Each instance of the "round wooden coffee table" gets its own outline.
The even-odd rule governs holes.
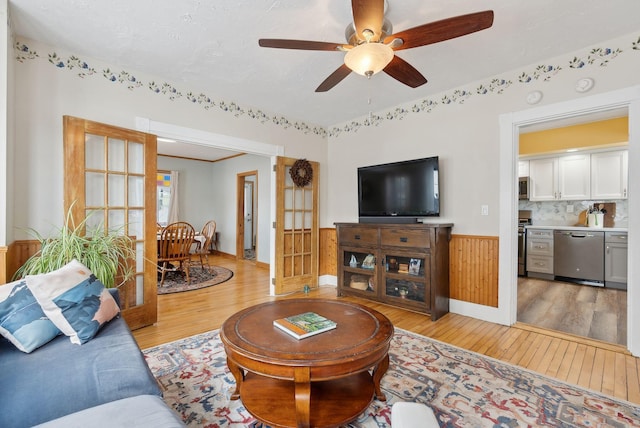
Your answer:
[[[231,399],[241,398],[246,409],[259,420],[273,427],[332,427],[344,424],[354,419],[366,409],[375,395],[378,400],[385,401],[385,397],[380,388],[380,381],[389,366],[388,352],[394,329],[390,321],[381,313],[362,305],[332,300],[316,299],[292,299],[265,303],[242,310],[225,321],[220,331],[220,336],[227,355],[227,364],[236,381],[236,387]],[[299,340],[273,326],[273,320],[305,312],[315,312],[338,323],[335,329]]]

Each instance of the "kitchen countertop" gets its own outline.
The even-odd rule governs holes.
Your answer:
[[[534,229],[557,230],[582,231],[593,231],[616,232],[628,232],[628,227],[610,227],[598,228],[583,226],[577,226],[555,225],[526,225],[525,228],[528,229]]]

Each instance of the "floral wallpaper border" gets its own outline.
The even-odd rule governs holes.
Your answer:
[[[511,79],[507,78],[494,78],[480,85],[473,90],[461,89],[454,89],[438,98],[427,98],[416,102],[410,106],[401,106],[380,115],[371,113],[366,119],[352,121],[347,124],[326,129],[319,126],[312,126],[300,121],[291,121],[283,116],[270,116],[258,109],[246,109],[235,103],[222,100],[215,100],[203,93],[184,92],[167,82],[143,82],[130,72],[123,70],[118,71],[107,68],[98,72],[86,62],[74,55],[64,58],[53,52],[48,54],[48,62],[59,69],[76,72],[78,77],[83,78],[101,76],[110,82],[125,85],[130,90],[136,90],[145,87],[153,93],[165,96],[172,101],[184,99],[207,110],[217,108],[238,117],[245,115],[263,124],[270,122],[285,129],[292,128],[307,134],[311,133],[323,137],[336,137],[343,133],[356,133],[361,127],[377,126],[386,121],[401,120],[409,114],[429,113],[435,109],[454,103],[462,104],[471,97],[482,95],[499,95],[515,84],[528,84],[535,81],[549,81],[566,67],[573,69],[579,69],[591,66],[606,66],[626,50],[619,48],[593,48],[580,57],[574,56],[563,65],[542,64],[529,71],[524,71]],[[16,60],[21,63],[41,57],[38,53],[19,41],[15,41]],[[631,51],[640,51],[640,36],[630,44]]]

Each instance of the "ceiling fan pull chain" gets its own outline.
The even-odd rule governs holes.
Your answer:
[[[371,105],[371,83],[369,83],[368,86],[368,93],[369,91],[367,102],[369,108],[368,117],[368,122],[370,126],[373,124],[372,110]]]

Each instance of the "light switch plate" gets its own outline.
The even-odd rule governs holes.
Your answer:
[[[489,214],[489,206],[487,205],[482,205],[481,208],[481,215],[486,216],[490,215]]]

